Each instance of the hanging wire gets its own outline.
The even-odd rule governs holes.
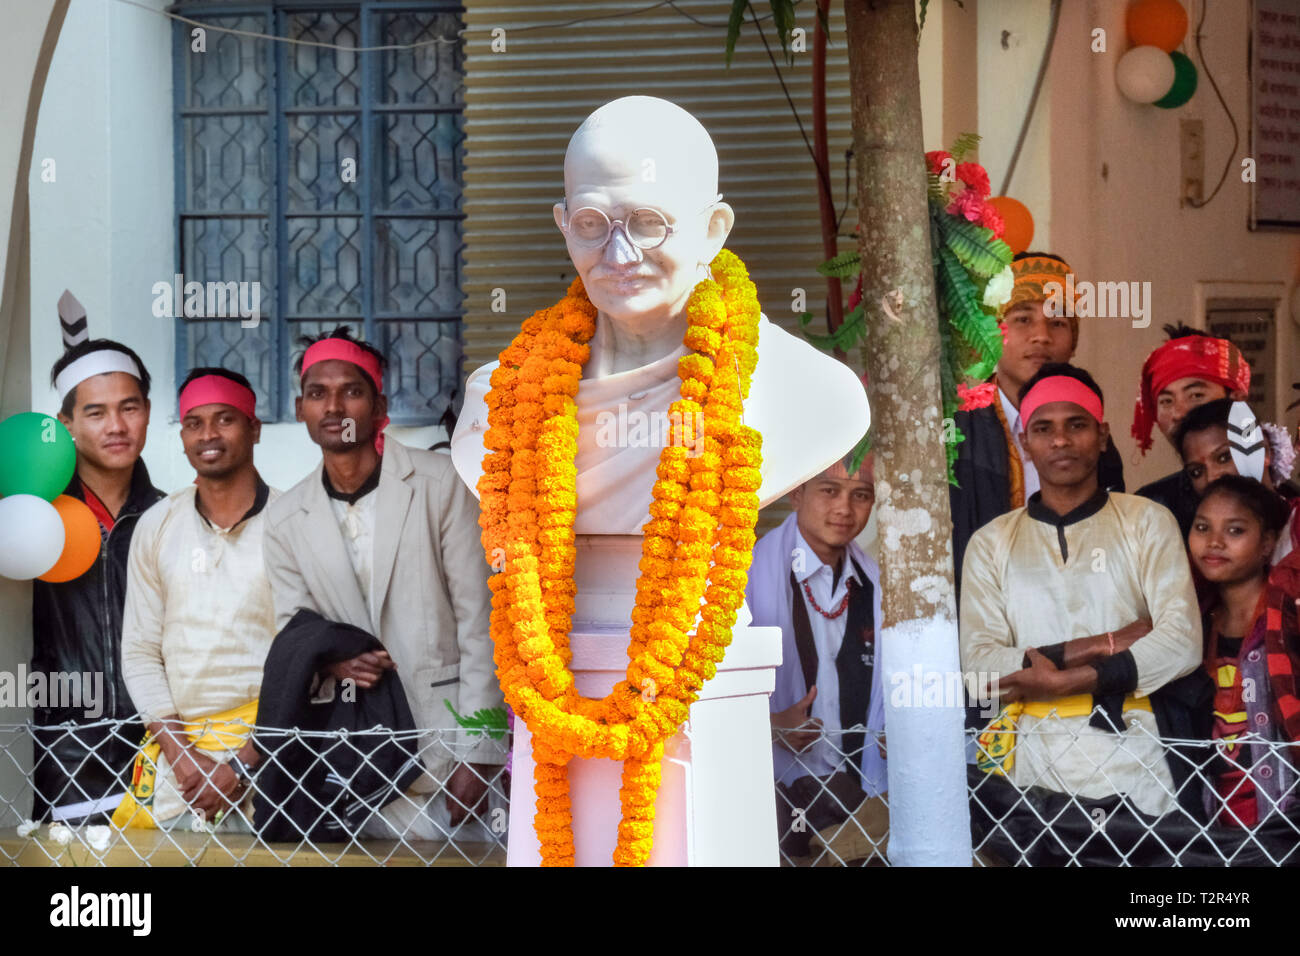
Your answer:
[[[1198,57],[1202,64],[1202,68],[1227,116],[1233,131],[1233,145],[1230,151],[1222,174],[1214,189],[1207,198],[1201,201],[1188,200],[1187,204],[1194,208],[1202,208],[1214,199],[1224,184],[1235,159],[1240,141],[1238,125],[1223,95],[1208,66],[1201,46],[1202,30],[1208,8],[1208,2],[1202,0],[1201,12],[1194,36],[1194,46]]]
[[[1061,0],[1052,0],[1050,24],[1044,50],[1031,95],[1015,146],[1011,155],[999,195],[1006,195],[1029,129],[1050,60],[1059,23],[1060,6]]]
[[[463,42],[470,29],[464,28],[457,31],[454,37],[436,37],[430,40],[412,43],[361,47],[292,38],[222,26],[188,17],[169,9],[160,10],[137,0],[113,0],[118,3],[144,10],[172,20],[214,32],[299,46],[311,47],[356,53],[414,50],[441,44],[457,44]],[[567,28],[601,20],[635,16],[665,7],[669,8],[684,18],[700,26],[726,30],[727,24],[702,20],[678,6],[675,0],[659,0],[654,3],[640,8],[582,17],[563,22],[538,24],[510,28],[510,33],[520,33]],[[774,15],[770,13],[755,20],[771,19]]]

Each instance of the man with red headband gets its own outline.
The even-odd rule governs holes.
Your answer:
[[[1240,350],[1229,341],[1180,324],[1164,326],[1169,340],[1150,354],[1143,365],[1131,433],[1145,456],[1152,446],[1152,429],[1154,424],[1171,443],[1178,426],[1192,408],[1219,399],[1245,400],[1250,386],[1251,370]],[[1141,488],[1136,493],[1166,506],[1177,518],[1183,537],[1187,537],[1199,498],[1182,468]]]
[[[495,675],[489,628],[491,597],[482,558],[477,504],[457,475],[448,455],[405,446],[381,433],[387,421],[383,355],[342,327],[306,343],[298,368],[302,389],[295,411],[324,455],[320,464],[271,507],[265,555],[280,629],[301,609],[365,630],[386,648],[340,662],[321,675],[320,699],[333,699],[337,681],[344,681],[343,690],[374,688],[386,671],[396,669],[417,727],[439,729],[470,745],[452,750],[445,742],[422,745],[426,774],[363,831],[378,836],[442,839],[482,802],[505,754],[487,737],[460,738],[449,704],[464,715],[505,706]]]
[[[1158,737],[1167,725],[1148,695],[1200,666],[1201,633],[1190,569],[1174,519],[1165,509],[1137,496],[1108,492],[1098,483],[1098,462],[1109,441],[1101,391],[1087,373],[1068,364],[1045,364],[1021,391],[1022,439],[1042,484],[1024,507],[998,517],[975,533],[966,552],[960,618],[962,663],[968,681],[1001,697],[1002,711],[980,737],[979,766],[987,772],[1007,775],[1016,787],[1040,786],[1088,799],[1124,794],[1132,806],[1155,816],[1174,808],[1175,779],[1182,771],[1166,763]]]
[[[252,817],[243,811],[231,812],[247,794],[251,764],[257,757],[247,738],[255,719],[264,663],[275,633],[274,607],[262,557],[267,505],[279,495],[262,480],[254,466],[254,447],[261,437],[255,393],[243,374],[211,366],[190,371],[179,391],[180,432],[184,451],[197,476],[194,483],[171,494],[144,514],[132,539],[122,645],[122,669],[128,690],[150,734],[136,762],[129,791],[112,818],[118,827],[183,826],[191,820],[186,809],[210,822],[229,812],[225,829],[249,830]]]
[[[993,380],[969,392],[970,397],[955,416],[955,424],[965,438],[959,445],[954,471],[958,484],[949,488],[953,530],[954,567],[959,595],[964,552],[972,534],[991,519],[1023,505],[1040,488],[1037,471],[1018,438],[1023,429],[1018,395],[1026,382],[1047,362],[1067,362],[1074,355],[1079,339],[1079,318],[1075,315],[1048,314],[1047,301],[1073,287],[1071,266],[1058,256],[1037,252],[1018,253],[1011,265],[1013,284],[1010,299],[1000,308],[1004,345]],[[1099,480],[1105,490],[1125,491],[1121,456],[1109,443],[1099,462]]]

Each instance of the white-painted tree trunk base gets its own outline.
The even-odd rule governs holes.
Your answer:
[[[890,824],[889,859],[892,864],[907,866],[969,866],[972,862],[964,739],[964,700],[952,690],[960,682],[960,662],[956,622],[949,618],[937,617],[926,620],[905,622],[885,628],[882,633],[883,685],[886,696],[886,732],[888,759]]]

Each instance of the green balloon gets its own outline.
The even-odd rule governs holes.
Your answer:
[[[1155,106],[1166,109],[1177,108],[1187,103],[1197,90],[1198,73],[1192,61],[1181,52],[1175,51],[1169,54],[1175,66],[1175,80],[1169,92],[1162,98],[1154,102]]]
[[[66,489],[75,469],[76,452],[71,435],[57,417],[33,412],[14,414],[0,423],[0,496],[6,497],[15,494],[31,494],[51,502]]]

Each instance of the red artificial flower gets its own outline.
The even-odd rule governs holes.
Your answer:
[[[979,219],[979,224],[992,231],[995,237],[1002,238],[1005,231],[1005,222],[995,207],[986,202]]]
[[[982,197],[987,197],[990,193],[991,187],[988,175],[984,168],[979,164],[971,162],[957,164],[955,171],[956,177],[968,187],[974,190]]]
[[[966,188],[956,195],[946,210],[949,214],[962,216],[970,222],[979,222],[986,206],[984,200],[972,189]]]
[[[946,163],[952,159],[950,152],[939,150],[927,152],[925,155],[928,171],[933,174],[938,175],[942,173]]]
[[[970,388],[961,382],[957,386],[957,393],[959,400],[959,409],[963,411],[969,411],[979,408],[990,406],[996,398],[997,386],[991,382],[986,382]]]

